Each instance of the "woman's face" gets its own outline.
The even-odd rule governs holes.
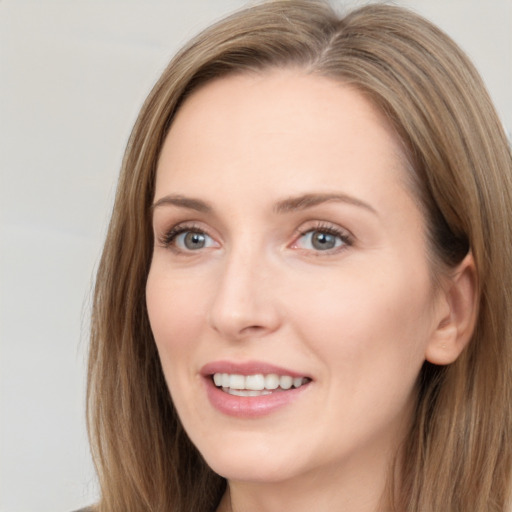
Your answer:
[[[155,249],[147,283],[147,305],[152,329],[171,396],[187,433],[211,467],[226,478],[243,481],[275,482],[314,473],[321,478],[371,468],[383,471],[403,437],[413,407],[417,377],[438,324],[439,301],[432,287],[427,257],[424,220],[406,184],[407,178],[400,146],[383,117],[359,93],[339,83],[299,71],[283,70],[218,79],[197,91],[183,104],[165,141],[158,165],[153,213]]]

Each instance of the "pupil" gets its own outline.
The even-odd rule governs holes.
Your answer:
[[[332,234],[318,232],[313,235],[312,243],[316,249],[325,250],[330,249],[335,247],[335,238]]]
[[[205,243],[205,236],[199,233],[195,233],[191,232],[193,233],[188,233],[185,238],[185,244],[188,249],[196,249],[204,247]]]

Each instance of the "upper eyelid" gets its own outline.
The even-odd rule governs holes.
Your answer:
[[[185,221],[181,221],[166,224],[161,227],[158,226],[158,224],[154,224],[153,228],[155,233],[160,232],[164,234],[169,233],[173,231],[180,230],[186,231],[188,230],[192,231],[203,232],[211,236],[209,228],[205,226],[203,222],[196,220],[189,220]]]
[[[318,220],[304,223],[296,229],[296,234],[305,234],[311,231],[326,231],[336,233],[348,236],[346,237],[354,238],[353,233],[348,229],[339,225],[339,224],[328,221],[322,221]]]
[[[324,255],[333,254],[334,251],[338,252],[354,245],[355,241],[355,238],[351,231],[343,227],[338,224],[326,221],[314,221],[311,223],[306,223],[297,228],[295,237],[288,247],[295,249],[301,249],[300,247],[296,247],[302,237],[314,231],[325,232],[340,238],[342,242],[342,247],[338,247],[337,249],[331,249],[323,251],[311,251],[308,249],[303,249],[320,256],[323,252]]]
[[[216,238],[205,227],[198,225],[197,221],[183,221],[172,225],[168,228],[162,229],[160,233],[155,226],[155,241],[159,241],[160,244],[167,246],[171,244],[174,239],[179,235],[183,233],[188,231],[193,232],[202,233],[216,241]],[[173,240],[170,240],[172,235]]]

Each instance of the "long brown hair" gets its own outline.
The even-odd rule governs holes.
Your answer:
[[[454,364],[442,367],[426,363],[419,378],[419,394],[415,419],[389,488],[389,507],[396,511],[504,512],[510,499],[512,471],[512,224],[512,159],[507,139],[478,73],[452,40],[428,21],[404,9],[386,5],[368,5],[340,18],[326,3],[308,0],[277,0],[247,8],[204,31],[172,60],[145,102],[129,140],[118,185],[116,199],[95,286],[88,379],[88,417],[91,446],[101,488],[98,512],[182,512],[214,510],[225,488],[225,481],[209,469],[183,431],[168,393],[148,321],[145,300],[145,285],[152,256],[151,205],[153,197],[156,165],[162,143],[179,106],[198,86],[222,76],[283,66],[299,67],[310,73],[333,78],[356,87],[385,114],[402,141],[414,188],[427,220],[434,276],[456,265],[470,249],[475,259],[479,285],[479,316],[471,343]]]

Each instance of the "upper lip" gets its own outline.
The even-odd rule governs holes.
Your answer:
[[[310,377],[303,373],[292,370],[265,362],[259,361],[255,361],[237,362],[225,360],[221,360],[205,364],[201,369],[200,373],[204,376],[210,376],[216,373],[223,373],[243,375],[268,374],[276,374],[280,376],[284,375],[294,377]]]

